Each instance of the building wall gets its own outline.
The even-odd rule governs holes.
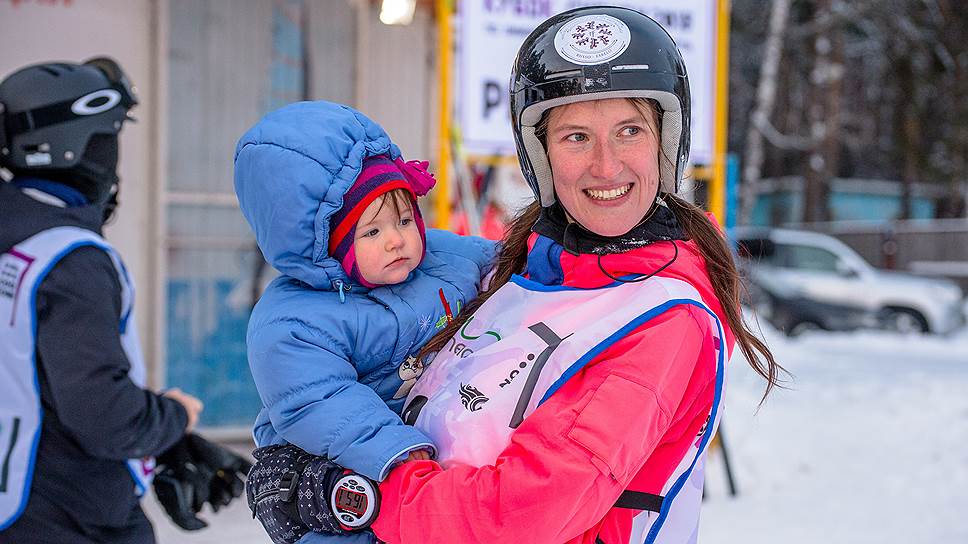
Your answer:
[[[259,403],[247,371],[244,344],[245,329],[251,302],[244,284],[259,257],[248,227],[239,211],[233,187],[233,157],[236,140],[266,112],[272,56],[273,3],[261,0],[169,0],[166,27],[169,39],[163,55],[168,61],[166,174],[161,201],[163,230],[163,294],[160,300],[162,332],[158,370],[162,382],[194,393],[206,402],[203,425],[219,425],[231,420],[234,413],[241,420],[251,418]]]
[[[121,249],[139,287],[137,316],[148,361],[150,383],[155,386],[176,386],[201,396],[206,403],[203,425],[241,428],[249,424],[259,404],[245,361],[245,328],[254,298],[274,272],[266,268],[234,196],[232,159],[237,139],[268,110],[304,97],[352,104],[384,126],[408,158],[430,158],[435,112],[432,106],[435,92],[433,22],[427,5],[422,5],[409,27],[389,27],[378,22],[379,3],[361,0],[36,0],[0,1],[0,73],[5,74],[25,64],[56,59],[79,61],[101,54],[116,57],[138,88],[141,103],[134,113],[140,122],[127,125],[121,136],[122,204],[116,222],[107,229],[107,237]]]
[[[250,309],[265,282],[274,274],[264,263],[238,207],[232,184],[233,152],[239,136],[267,111],[300,99],[325,99],[354,105],[384,125],[408,157],[425,156],[428,119],[427,88],[434,84],[428,68],[429,14],[421,12],[411,27],[387,27],[378,21],[376,9],[368,3],[355,1],[303,2],[296,0],[169,0],[168,174],[164,192],[165,272],[163,367],[164,382],[198,394],[207,402],[202,423],[223,428],[249,425],[260,404],[248,371],[245,353],[245,331]]]
[[[329,3],[309,2],[307,6],[309,20],[307,38],[309,65],[309,90],[312,98],[357,105],[356,91],[357,65],[357,56],[359,35],[357,9],[353,0],[337,0]]]
[[[157,36],[153,31],[157,5],[151,0],[20,0],[0,2],[0,78],[25,65],[56,60],[79,62],[95,56],[108,55],[118,60],[137,89],[140,105],[132,112],[139,122],[126,124],[120,139],[120,207],[114,223],[107,227],[106,236],[122,253],[138,287],[138,299],[145,302],[137,305],[136,314],[151,365],[151,347],[156,341],[151,301],[157,284],[154,262],[150,248],[158,237],[155,224],[158,180],[154,167],[157,156],[155,143],[160,138],[157,125],[150,122],[161,108],[156,90],[157,65],[154,53]]]
[[[432,160],[432,120],[435,116],[436,75],[434,71],[435,44],[434,24],[430,11],[418,9],[411,24],[406,26],[386,26],[379,21],[379,3],[361,2],[357,73],[357,104],[360,110],[383,126],[407,159]]]

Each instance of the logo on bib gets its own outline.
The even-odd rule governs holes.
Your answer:
[[[697,438],[701,438],[705,433],[709,424],[710,420],[710,416],[708,414],[707,417],[697,434]]]
[[[467,331],[468,325],[473,321],[474,317],[472,315],[464,324],[459,331],[459,334],[462,339],[470,341],[467,343],[459,342],[456,334],[448,340],[449,344],[447,351],[454,354],[460,358],[465,358],[474,353],[474,350],[484,346],[479,343],[475,343],[473,350],[470,343],[479,339],[483,336],[490,336],[496,340],[485,338],[486,346],[495,341],[500,341],[501,337],[499,333],[492,330],[488,330],[476,336],[472,336]]]
[[[6,298],[13,299],[18,286],[22,271],[17,265],[21,263],[4,260],[0,260],[0,296]]]
[[[19,289],[20,283],[34,259],[15,250],[9,252],[0,256],[0,295],[13,299]]]
[[[468,411],[475,412],[481,409],[485,403],[491,400],[475,387],[469,384],[460,383],[460,391],[461,403]]]
[[[517,364],[520,369],[513,369],[505,380],[499,384],[499,387],[505,387],[511,384],[512,381],[518,376],[520,372],[527,368],[529,362],[522,361]],[[529,353],[526,357],[528,361],[532,361],[536,358],[534,354]]]
[[[461,328],[459,332],[460,332],[461,337],[467,340],[475,340],[479,338],[484,335],[489,335],[493,337],[498,341],[500,341],[501,337],[499,333],[495,331],[491,330],[486,331],[476,336],[471,336],[467,329],[470,324],[473,320],[475,316],[470,316]]]
[[[8,253],[0,254],[0,296],[7,298],[12,299],[13,305],[9,323],[11,327],[15,324],[16,304],[21,284],[25,277],[28,270],[34,261],[33,257],[24,254],[12,248]]]

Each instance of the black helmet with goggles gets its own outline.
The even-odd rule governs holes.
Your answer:
[[[138,103],[133,88],[119,65],[112,59],[100,56],[80,64],[70,63],[46,63],[29,66],[12,73],[0,83],[0,165],[17,175],[47,176],[74,185],[94,203],[103,203],[107,201],[117,180],[117,135],[128,116],[128,111]]]

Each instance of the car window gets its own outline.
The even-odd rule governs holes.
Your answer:
[[[774,264],[781,267],[803,270],[830,272],[837,272],[838,255],[824,249],[809,246],[786,244],[776,244]]]
[[[746,259],[765,264],[772,264],[775,251],[775,245],[771,240],[763,238],[750,238],[738,240],[736,248],[739,256]]]

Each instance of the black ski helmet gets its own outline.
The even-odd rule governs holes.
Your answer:
[[[608,98],[639,97],[656,100],[662,110],[660,142],[662,154],[670,161],[660,161],[660,192],[675,193],[687,162],[690,144],[690,94],[685,64],[675,43],[666,30],[651,18],[634,10],[617,7],[582,7],[553,16],[537,27],[525,40],[519,50],[512,69],[509,91],[513,133],[522,172],[543,207],[551,206],[555,199],[551,171],[545,148],[535,134],[535,126],[550,108],[571,103]]]
[[[17,174],[48,176],[76,187],[94,203],[102,203],[108,200],[117,181],[117,135],[128,116],[128,111],[138,103],[134,90],[119,65],[111,58],[99,57],[82,63],[46,63],[29,66],[12,73],[0,83],[0,165]]]

